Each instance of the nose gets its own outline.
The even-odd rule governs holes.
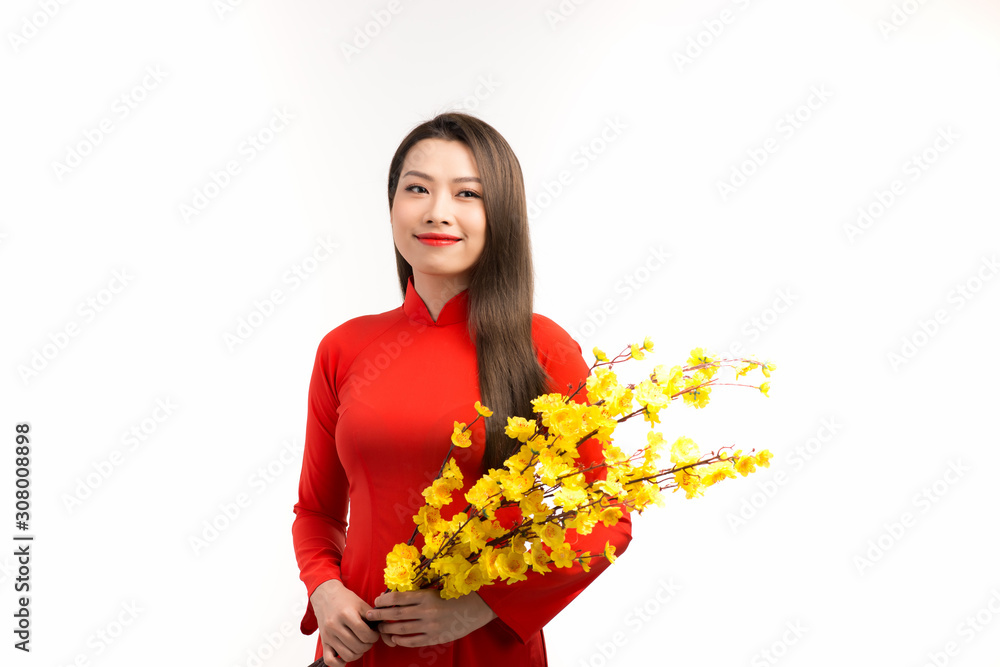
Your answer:
[[[455,221],[451,205],[451,196],[449,192],[445,191],[443,192],[435,192],[429,199],[428,209],[426,213],[426,223],[431,224],[437,223],[447,225]]]

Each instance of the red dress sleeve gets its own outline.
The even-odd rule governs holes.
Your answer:
[[[308,392],[308,405],[303,460],[298,492],[298,500],[293,509],[296,516],[292,525],[293,544],[301,578],[310,597],[317,587],[325,581],[341,578],[340,567],[346,537],[348,502],[348,480],[338,455],[334,437],[337,419],[338,402],[335,381],[335,369],[338,356],[330,333],[321,342],[317,351]],[[319,627],[311,603],[307,603],[307,608],[300,627],[303,634],[311,634]]]
[[[536,573],[529,567],[526,580],[511,583],[497,582],[480,588],[477,593],[521,642],[525,642],[561,611],[610,565],[606,558],[600,557],[591,559],[589,572],[584,572],[578,562],[570,568],[557,568],[550,564],[550,572],[543,574]],[[569,395],[589,376],[589,365],[584,361],[579,344],[554,322],[536,314],[533,326],[541,330],[537,333],[540,361],[551,377],[549,390]],[[616,557],[625,551],[631,539],[631,522],[628,512],[623,510],[623,515],[615,526],[607,527],[600,521],[589,535],[579,535],[572,529],[566,530],[566,540],[577,552],[603,553],[607,541],[616,548]],[[580,456],[578,463],[585,465],[603,460],[602,444],[593,437],[578,445]],[[586,388],[573,397],[577,402],[586,403]]]

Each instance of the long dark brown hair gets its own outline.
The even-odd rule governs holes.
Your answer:
[[[493,415],[485,420],[486,443],[483,464],[485,469],[502,467],[506,458],[516,452],[520,444],[504,434],[508,416],[532,417],[531,399],[546,392],[549,378],[538,361],[532,340],[533,271],[523,177],[519,162],[507,142],[491,125],[464,113],[450,112],[441,114],[415,127],[402,141],[391,161],[388,180],[388,195],[390,214],[405,156],[415,143],[428,138],[460,141],[469,147],[479,172],[486,218],[485,243],[481,256],[471,268],[468,289],[468,331],[477,348],[478,375],[482,404],[493,410]],[[413,268],[396,249],[395,254],[400,287],[404,297],[408,280],[413,274]]]

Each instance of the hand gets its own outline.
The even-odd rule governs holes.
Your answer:
[[[369,620],[389,621],[378,626],[383,641],[390,646],[417,647],[446,643],[458,639],[487,624],[497,616],[476,592],[452,599],[441,599],[437,590],[426,589],[417,591],[384,593],[375,600],[376,609],[366,612]]]
[[[335,578],[324,582],[314,590],[310,600],[317,619],[323,648],[323,659],[326,665],[332,667],[343,667],[346,663],[359,659],[379,638],[379,634],[373,630],[365,623],[364,614],[372,608]]]

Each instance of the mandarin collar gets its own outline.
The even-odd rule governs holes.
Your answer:
[[[455,295],[444,304],[436,321],[432,318],[426,305],[414,288],[412,274],[408,279],[403,306],[404,314],[412,321],[430,326],[440,327],[467,321],[468,314],[467,307],[468,295],[468,288]]]

